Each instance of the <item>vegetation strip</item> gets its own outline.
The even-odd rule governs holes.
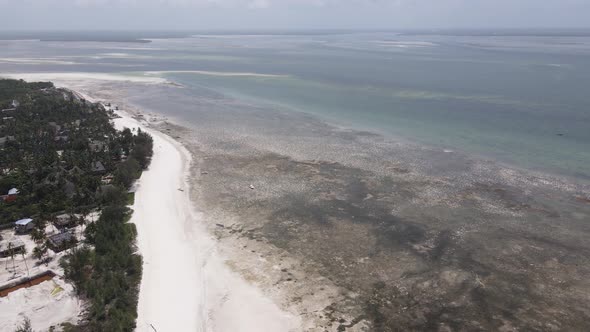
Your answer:
[[[16,223],[16,232],[29,234],[38,245],[32,254],[41,261],[46,260],[48,251],[70,250],[61,262],[67,279],[73,282],[77,294],[87,302],[87,311],[78,326],[65,326],[66,331],[133,331],[136,325],[138,288],[141,277],[141,258],[136,252],[135,244],[136,232],[134,225],[128,223],[131,211],[126,205],[134,199],[128,192],[133,183],[149,165],[153,149],[153,140],[146,132],[126,130],[116,131],[110,121],[116,114],[99,104],[90,103],[68,90],[55,88],[52,83],[30,83],[14,80],[0,80],[0,107],[10,110],[3,112],[0,125],[0,227]],[[45,233],[48,221],[61,231],[49,238]],[[95,221],[88,217],[92,211],[98,211],[101,216]],[[83,234],[76,234],[73,227],[83,225]],[[6,255],[16,255],[11,243]]]

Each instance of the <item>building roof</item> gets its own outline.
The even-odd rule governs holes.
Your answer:
[[[77,219],[82,217],[82,215],[78,214],[72,214],[65,213],[58,215],[55,217],[57,225],[66,225]]]
[[[71,174],[82,174],[85,172],[77,166],[74,166],[73,168],[68,171]]]
[[[17,188],[13,188],[8,191],[8,195],[15,195],[19,194],[19,190]]]
[[[15,249],[20,248],[25,246],[24,242],[20,239],[16,237],[14,237],[8,241],[4,241],[0,242],[0,252],[4,252],[9,250],[10,249]]]
[[[106,171],[106,170],[102,162],[101,161],[97,161],[92,163],[92,171],[95,172],[102,172]]]
[[[22,219],[15,222],[15,225],[27,225],[33,221],[33,219],[29,218],[25,218],[27,219]]]
[[[65,243],[70,242],[75,239],[71,233],[67,232],[63,232],[63,233],[56,234],[49,237],[48,239],[51,244],[55,246],[60,246]]]
[[[61,226],[67,225],[72,222],[72,217],[68,214],[63,214],[56,216],[56,223]]]

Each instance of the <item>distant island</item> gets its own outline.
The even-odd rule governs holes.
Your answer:
[[[0,40],[36,40],[50,42],[106,42],[129,43],[151,43],[150,39],[157,38],[180,38],[189,36],[193,33],[185,32],[120,32],[98,31],[72,32],[54,31],[13,31],[9,32],[0,32]]]

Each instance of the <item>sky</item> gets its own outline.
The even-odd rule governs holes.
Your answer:
[[[0,0],[0,31],[45,30],[211,30],[259,29],[395,29],[452,28],[590,28],[590,0]]]

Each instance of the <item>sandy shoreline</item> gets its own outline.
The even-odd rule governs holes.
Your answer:
[[[194,210],[188,194],[190,187],[187,178],[191,157],[189,152],[168,136],[144,126],[124,113],[120,113],[123,117],[114,121],[117,127],[140,128],[154,136],[154,155],[151,165],[139,181],[132,220],[137,225],[138,233],[138,247],[143,257],[143,277],[140,290],[137,331],[153,331],[152,326],[162,331],[296,331],[299,326],[299,319],[281,310],[258,290],[229,269],[216,251],[216,242],[199,224],[199,214]]]

